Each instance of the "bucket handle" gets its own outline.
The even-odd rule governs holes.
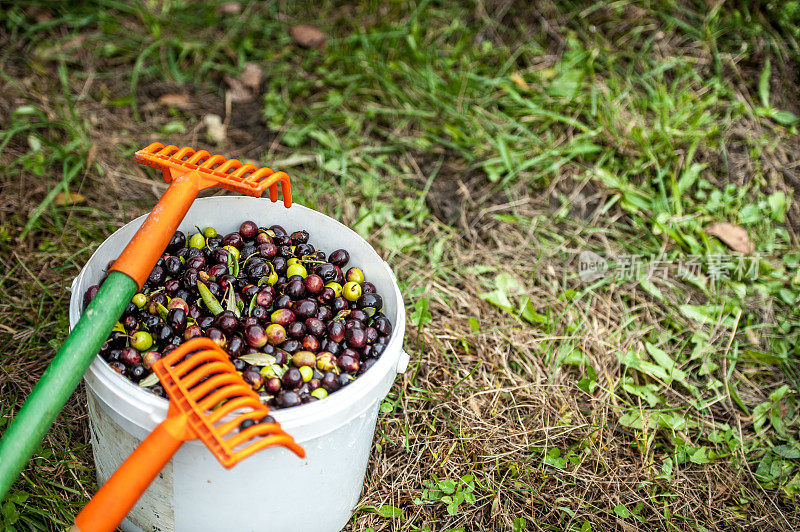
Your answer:
[[[407,369],[409,365],[410,360],[410,356],[406,351],[402,350],[398,359],[398,364],[397,362],[396,370],[398,374],[403,374]]]

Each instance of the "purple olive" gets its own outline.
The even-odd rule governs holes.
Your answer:
[[[221,243],[222,247],[230,245],[240,250],[244,242],[242,236],[238,232],[234,232],[227,235],[222,238]]]
[[[288,326],[291,322],[295,321],[295,314],[291,310],[285,309],[278,309],[271,314],[270,321],[276,324],[279,324],[283,326]]]
[[[303,348],[309,351],[317,352],[319,350],[320,344],[319,340],[314,336],[310,335],[306,335],[302,340],[302,344]]]
[[[315,317],[308,317],[305,322],[305,328],[308,333],[319,338],[320,338],[326,333],[326,329],[325,325],[323,321]]]
[[[242,223],[239,229],[240,235],[245,239],[254,239],[258,231],[258,227],[256,223],[248,220]]]
[[[226,350],[230,357],[235,359],[242,355],[244,350],[245,345],[243,340],[238,336],[233,336],[227,343]]]
[[[318,310],[318,306],[317,302],[311,299],[304,299],[297,302],[291,307],[297,319],[303,320],[315,316]]]
[[[282,379],[283,383],[287,388],[291,389],[295,388],[300,385],[303,381],[302,375],[299,370],[295,367],[289,367],[283,375]]]
[[[263,347],[268,341],[268,337],[263,327],[257,325],[251,325],[244,330],[245,337],[249,345],[258,348]]]
[[[359,368],[359,364],[358,360],[351,356],[343,354],[337,358],[337,364],[340,369],[345,372],[350,373],[356,373]]]
[[[345,340],[348,345],[353,348],[358,349],[363,348],[366,344],[366,334],[364,329],[356,328],[351,328],[345,330]]]
[[[304,279],[304,284],[307,291],[311,294],[316,295],[322,292],[324,288],[324,282],[320,276],[312,273]]]
[[[303,322],[295,321],[288,325],[287,329],[287,333],[290,337],[298,339],[303,337],[306,333],[306,328]]]
[[[328,334],[328,338],[335,342],[340,342],[344,339],[345,333],[345,328],[344,324],[340,321],[330,321],[327,326]]]
[[[348,252],[342,248],[331,253],[329,260],[330,263],[341,268],[345,266],[349,261],[350,257]]]

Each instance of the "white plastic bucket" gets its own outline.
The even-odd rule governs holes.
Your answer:
[[[200,441],[185,442],[121,524],[124,531],[298,531],[336,531],[346,525],[361,494],[380,402],[386,396],[398,373],[404,373],[410,357],[403,351],[405,312],[402,297],[391,269],[361,236],[329,217],[295,203],[290,209],[264,199],[231,196],[196,199],[179,229],[194,233],[196,227],[213,226],[222,234],[237,230],[243,220],[252,220],[261,226],[279,224],[291,231],[302,229],[309,231],[311,244],[327,253],[343,247],[350,252],[351,264],[358,265],[383,297],[385,313],[394,327],[390,342],[373,367],[354,382],[321,401],[272,413],[285,430],[305,449],[307,456],[301,460],[285,448],[269,448],[248,458],[229,470],[224,469]],[[118,375],[98,355],[85,375],[93,451],[99,484],[103,484],[143,439],[167,416],[168,403]],[[94,253],[72,285],[69,315],[71,328],[79,320],[84,290],[99,281],[109,261],[116,258],[144,220],[143,215],[112,234]]]

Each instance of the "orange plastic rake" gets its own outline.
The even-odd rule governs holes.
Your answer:
[[[225,467],[229,468],[248,456],[264,448],[278,445],[286,447],[302,458],[306,452],[276,423],[258,423],[270,412],[252,389],[237,373],[227,354],[209,338],[200,337],[185,343],[154,364],[153,368],[170,398],[168,417],[139,446],[117,470],[78,515],[70,532],[112,532],[184,441],[199,438]],[[247,418],[257,423],[239,432],[238,427]]]

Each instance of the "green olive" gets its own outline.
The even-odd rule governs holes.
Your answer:
[[[300,264],[300,259],[296,257],[292,257],[287,260],[287,266],[291,266],[295,264]]]
[[[325,389],[320,387],[316,389],[311,392],[311,395],[319,399],[324,399],[328,394],[328,393]]]
[[[149,332],[143,331],[139,331],[134,333],[132,337],[130,342],[131,346],[141,352],[149,350],[153,345],[153,341],[152,337]]]
[[[202,232],[204,237],[207,238],[213,238],[217,236],[218,234],[215,228],[211,227],[206,227]]]
[[[238,261],[240,258],[240,253],[239,249],[231,245],[228,245],[224,246],[225,251],[226,250],[231,254],[233,255],[235,260]]]
[[[346,281],[351,281],[360,284],[364,282],[365,278],[363,272],[359,268],[353,267],[348,269],[345,275]]]
[[[313,369],[309,366],[301,366],[298,368],[302,377],[304,382],[309,382],[313,377]]]
[[[193,247],[195,248],[202,249],[205,245],[205,239],[202,233],[196,233],[190,238],[189,243],[189,247]]]
[[[326,287],[333,289],[335,294],[335,297],[340,297],[342,294],[342,286],[338,283],[332,281],[325,284],[325,288]]]
[[[357,300],[361,296],[362,290],[360,285],[358,282],[350,281],[344,284],[342,291],[343,297],[347,300],[352,302]]]
[[[304,278],[308,275],[305,267],[302,264],[298,263],[292,265],[288,267],[286,274],[287,278],[288,278],[294,275],[298,275]]]
[[[137,307],[139,309],[141,309],[147,304],[148,300],[147,296],[142,293],[138,293],[133,296],[132,301]]]

